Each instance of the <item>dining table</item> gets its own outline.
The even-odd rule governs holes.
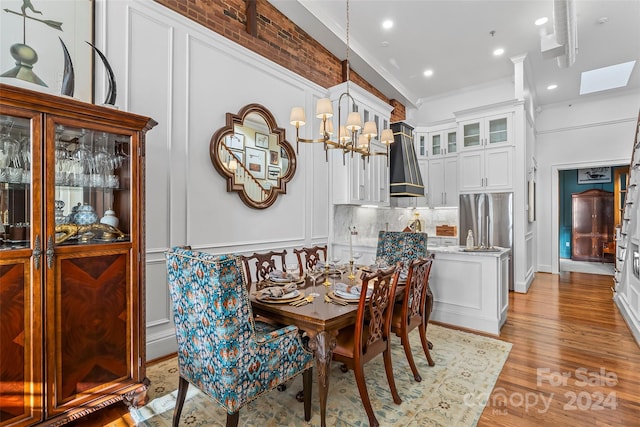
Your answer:
[[[307,296],[315,290],[320,295],[313,298],[311,302],[299,306],[258,299],[256,291],[265,286],[265,282],[253,283],[250,294],[250,298],[254,315],[262,316],[277,323],[297,326],[300,330],[305,332],[309,339],[308,346],[310,350],[314,352],[318,382],[321,426],[326,427],[326,409],[329,386],[329,375],[333,351],[336,345],[336,338],[341,329],[355,323],[358,307],[358,300],[347,303],[336,298],[329,298],[334,295],[333,290],[336,281],[351,286],[357,285],[360,281],[360,272],[355,275],[345,275],[326,279],[325,275],[316,278],[308,277],[300,281],[297,288]],[[396,297],[403,288],[397,287]]]

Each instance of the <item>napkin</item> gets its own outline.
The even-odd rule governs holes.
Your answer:
[[[268,287],[258,291],[257,296],[258,299],[275,299],[280,298],[284,295],[296,290],[296,283],[291,283],[284,286],[280,286]]]

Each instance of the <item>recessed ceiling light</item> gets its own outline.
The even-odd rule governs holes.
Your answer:
[[[535,21],[535,25],[538,26],[540,26],[546,24],[548,21],[548,17],[541,17]]]
[[[501,56],[504,52],[505,50],[502,48],[498,48],[494,50],[493,53],[494,56]]]
[[[434,73],[433,70],[429,69],[428,69],[423,72],[424,76],[429,77],[431,77],[433,74]]]
[[[581,80],[580,95],[622,87],[627,85],[632,71],[635,65],[636,60],[584,72],[581,74]]]
[[[393,21],[391,20],[385,20],[384,22],[383,20],[382,27],[385,29],[391,29],[393,26]]]
[[[548,90],[553,90],[557,88],[558,87],[557,84],[552,84],[548,86],[547,87]]]

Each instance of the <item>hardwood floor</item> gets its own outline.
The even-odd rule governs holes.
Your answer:
[[[480,420],[477,426],[636,426],[640,425],[640,350],[612,299],[612,278],[608,276],[579,273],[563,273],[559,276],[538,272],[528,294],[510,293],[510,304],[507,322],[501,332],[500,339],[511,342],[513,347]]]
[[[477,426],[511,426],[515,427],[540,426],[640,426],[640,350],[612,299],[612,280],[610,276],[581,273],[563,273],[559,276],[538,272],[528,294],[510,293],[510,304],[507,322],[501,332],[500,338],[514,345]],[[132,425],[121,418],[123,405],[114,406],[92,417],[79,420],[76,425],[120,427]]]

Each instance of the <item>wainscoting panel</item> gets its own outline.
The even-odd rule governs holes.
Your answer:
[[[300,146],[296,175],[272,207],[262,210],[252,209],[243,204],[236,193],[226,193],[226,181],[214,169],[209,156],[210,139],[217,129],[224,126],[226,112],[236,113],[245,105],[258,102],[270,110],[280,127],[285,128],[288,141],[295,146],[295,128],[288,123],[291,106],[305,106],[309,112],[315,108],[315,99],[326,96],[325,89],[206,29],[154,2],[124,0],[97,7],[97,40],[108,47],[109,58],[118,79],[118,103],[125,108],[154,118],[160,124],[147,135],[146,153],[147,357],[150,361],[176,350],[170,302],[167,291],[164,251],[175,245],[190,244],[196,249],[214,253],[248,253],[283,248],[291,248],[325,242],[328,234],[328,170],[322,148],[317,144]],[[309,138],[317,130],[307,125],[300,135]],[[123,21],[128,23],[124,32],[120,25]]]

